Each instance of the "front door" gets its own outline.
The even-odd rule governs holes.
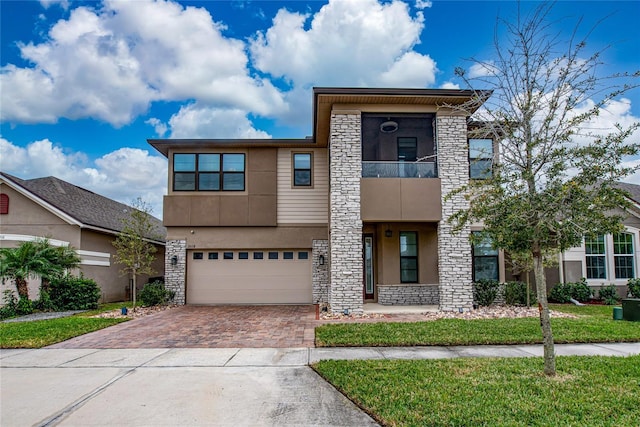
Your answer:
[[[374,259],[373,234],[365,234],[363,238],[363,295],[365,300],[374,300]]]

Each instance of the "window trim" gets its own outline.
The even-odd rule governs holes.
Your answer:
[[[188,152],[174,152],[172,158],[172,169],[171,173],[172,180],[171,187],[173,192],[242,192],[246,191],[247,157],[247,153],[241,152],[204,152],[200,153]],[[219,155],[219,171],[199,171],[200,155]],[[195,155],[194,171],[175,171],[175,159],[176,155]],[[224,158],[229,155],[243,155],[243,166],[242,171],[224,171]],[[181,189],[176,189],[176,174],[193,174],[194,178],[194,188],[185,190]],[[219,189],[208,189],[200,190],[200,175],[218,175]],[[224,179],[225,175],[242,175],[242,189],[224,189]]]
[[[293,151],[291,154],[291,188],[300,189],[310,189],[314,188],[315,181],[314,178],[314,151]],[[302,155],[307,153],[310,157],[310,169],[297,169],[295,166],[295,155]],[[308,185],[300,184],[296,184],[295,177],[296,171],[309,171],[310,175],[310,181]]]
[[[469,178],[475,180],[484,180],[488,179],[493,176],[493,167],[495,155],[495,141],[491,138],[468,138],[467,142],[468,144],[468,148],[469,174]],[[490,157],[471,157],[471,140],[484,140],[491,141],[491,150]],[[490,166],[488,176],[478,177],[472,177],[472,163],[477,161],[486,161],[490,162]]]
[[[399,246],[398,247],[399,251],[400,269],[399,268],[400,276],[400,283],[406,284],[413,284],[420,283],[419,254],[419,233],[416,231],[400,231],[398,239]],[[402,255],[402,251],[400,241],[403,234],[415,234],[415,255]],[[402,263],[402,259],[411,259],[415,260],[415,266],[416,280],[409,281],[403,280],[402,270],[403,272]]]

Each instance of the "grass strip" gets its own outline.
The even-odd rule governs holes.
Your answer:
[[[638,401],[640,390],[640,357],[571,356],[557,358],[558,376],[551,378],[542,375],[543,363],[542,358],[415,360],[320,361],[313,366],[317,372],[383,425],[394,426],[582,426],[610,426],[636,425],[640,419],[640,405]]]
[[[409,346],[454,345],[511,344],[536,344],[542,342],[538,318],[501,318],[472,320],[458,319],[442,319],[431,321],[403,323],[393,322],[329,324],[316,328],[316,347],[364,346]],[[571,307],[567,306],[553,306],[552,309],[570,312],[579,315],[577,319],[561,318],[552,318],[552,327],[556,343],[604,342],[633,342],[640,341],[640,326],[639,322],[617,321],[612,320],[612,307],[600,306]]]
[[[114,325],[129,320],[128,318],[95,318],[89,317],[103,312],[118,309],[124,306],[130,307],[131,303],[120,303],[101,304],[98,309],[77,314],[69,317],[23,322],[0,323],[0,348],[39,348],[54,344],[78,336]]]

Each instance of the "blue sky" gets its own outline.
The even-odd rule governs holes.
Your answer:
[[[379,1],[375,0],[335,1],[72,1],[0,1],[1,39],[0,169],[23,178],[53,175],[126,203],[140,196],[152,204],[156,215],[161,216],[161,199],[166,190],[166,161],[147,144],[146,138],[269,138],[300,138],[311,134],[311,87],[316,86],[347,86],[465,88],[453,73],[456,66],[471,67],[465,58],[491,59],[496,18],[514,19],[518,3],[511,1]],[[559,1],[554,8],[552,28],[566,38],[580,18],[582,35],[597,24],[589,39],[591,49],[605,49],[602,71],[608,73],[640,70],[640,1]],[[631,123],[640,117],[640,89],[634,89],[612,109],[608,122]],[[524,12],[536,6],[537,2],[522,2]],[[640,183],[637,174],[630,181]]]

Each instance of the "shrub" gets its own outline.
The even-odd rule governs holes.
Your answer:
[[[495,301],[499,287],[499,283],[495,280],[482,279],[477,281],[474,285],[474,298],[475,302],[481,306],[487,306],[491,305]]]
[[[599,292],[599,298],[607,305],[613,305],[617,304],[620,300],[618,293],[617,287],[613,284],[607,285],[601,285]]]
[[[505,300],[506,305],[516,305],[527,306],[527,287],[526,283],[515,281],[513,282],[507,282],[504,284]],[[530,288],[529,295],[529,301],[530,305],[534,305],[537,301],[536,300],[535,292]]]
[[[33,313],[33,305],[32,301],[27,298],[20,298],[18,301],[16,309],[16,314],[19,315],[27,315]]]
[[[581,302],[586,302],[592,297],[592,291],[584,278],[580,282],[558,283],[552,289],[549,294],[549,301],[553,302],[562,303],[570,302],[571,298]]]
[[[571,294],[571,287],[570,283],[557,283],[551,290],[548,296],[549,302],[561,303],[565,303],[570,302]]]
[[[158,281],[153,282],[145,284],[139,296],[140,300],[144,306],[150,306],[167,304],[169,302],[175,297],[175,291],[167,290],[162,282]]]
[[[636,298],[640,298],[640,280],[639,278],[635,278],[633,279],[629,279],[627,286],[628,286],[628,293],[631,297]]]
[[[5,290],[3,293],[3,301],[4,305],[0,309],[0,319],[4,319],[17,316],[17,308],[18,302],[14,292],[11,290]]]
[[[68,275],[63,277],[52,280],[50,286],[49,294],[51,302],[58,310],[82,310],[95,309],[98,307],[98,303],[101,293],[99,288],[95,281],[82,276],[78,277]]]
[[[34,306],[37,310],[44,311],[56,311],[56,308],[51,299],[48,291],[41,289],[40,292],[40,296],[38,300],[34,302]]]

